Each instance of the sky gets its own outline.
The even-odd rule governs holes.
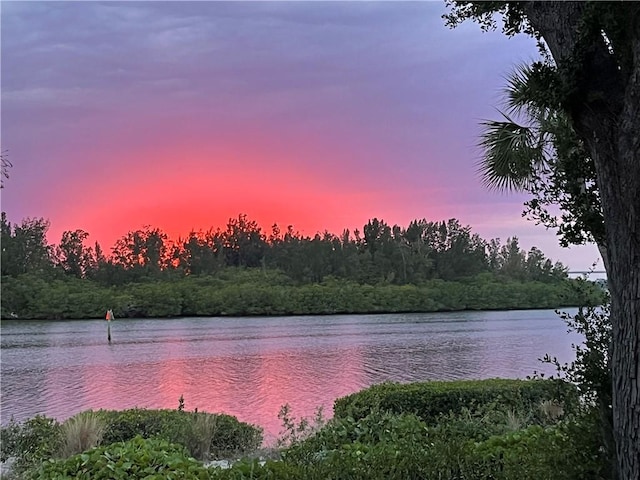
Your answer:
[[[1,33],[1,147],[14,165],[1,195],[2,208],[12,222],[41,217],[50,220],[49,241],[56,244],[65,230],[83,229],[106,250],[128,232],[149,225],[161,229],[174,239],[190,232],[226,226],[228,219],[243,213],[269,231],[275,222],[283,229],[290,225],[303,234],[360,228],[373,217],[404,226],[414,219],[437,221],[456,218],[486,239],[518,236],[523,249],[535,245],[573,270],[584,270],[600,257],[595,246],[560,249],[555,233],[522,218],[524,195],[492,192],[482,186],[477,173],[479,122],[496,117],[506,76],[517,65],[538,58],[535,42],[524,35],[508,39],[499,32],[484,33],[471,22],[453,30],[444,25],[445,2],[157,2],[0,2]]]

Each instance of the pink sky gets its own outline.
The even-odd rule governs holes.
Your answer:
[[[2,144],[14,165],[2,195],[2,208],[15,223],[26,217],[45,217],[51,221],[50,241],[56,244],[64,230],[84,229],[107,250],[126,232],[147,225],[161,228],[174,238],[192,230],[223,227],[228,219],[244,212],[268,231],[274,222],[285,228],[290,224],[304,234],[360,228],[372,217],[406,226],[411,219],[443,220],[455,217],[485,238],[518,236],[524,249],[534,245],[575,270],[585,269],[599,257],[594,246],[560,249],[554,234],[521,218],[523,196],[488,192],[481,186],[476,173],[478,122],[495,116],[505,75],[517,64],[538,57],[534,42],[526,37],[507,39],[500,33],[482,33],[474,24],[450,31],[442,23],[443,2],[2,2]]]

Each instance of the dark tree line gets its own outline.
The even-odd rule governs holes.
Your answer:
[[[65,231],[58,244],[50,245],[45,237],[50,223],[43,219],[25,219],[19,224],[11,225],[3,212],[1,225],[2,259],[2,275],[16,277],[22,274],[37,274],[44,278],[59,278],[70,277],[92,279],[103,285],[118,285],[151,280],[215,274],[228,267],[280,270],[296,283],[319,283],[329,276],[361,283],[416,284],[435,279],[456,280],[486,273],[516,280],[549,282],[566,278],[566,269],[561,263],[552,263],[536,246],[525,252],[520,248],[517,237],[509,238],[504,245],[497,239],[485,240],[455,219],[441,222],[414,220],[406,227],[392,226],[376,218],[368,221],[361,232],[345,230],[338,236],[327,231],[311,236],[302,235],[290,226],[284,232],[275,224],[268,234],[255,222],[243,215],[230,219],[224,229],[191,232],[185,237],[172,241],[161,229],[148,226],[128,233],[119,239],[107,255],[98,244],[87,245],[88,233],[82,230]]]

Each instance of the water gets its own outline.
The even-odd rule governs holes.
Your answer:
[[[113,343],[107,344],[107,326],[104,320],[68,321],[3,321],[1,331],[1,418],[3,425],[12,417],[20,421],[42,413],[62,420],[85,409],[164,408],[177,408],[180,395],[184,397],[186,409],[227,413],[264,428],[267,441],[273,440],[281,429],[277,414],[282,404],[289,403],[295,416],[312,416],[317,406],[330,416],[334,399],[383,381],[413,381],[502,377],[522,379],[536,370],[552,373],[552,369],[537,360],[547,352],[565,361],[573,359],[571,343],[580,339],[566,333],[566,326],[553,311],[527,311],[285,317],[148,319],[114,321],[111,326]]]

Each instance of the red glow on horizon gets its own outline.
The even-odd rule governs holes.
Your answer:
[[[50,243],[58,243],[63,231],[81,229],[90,233],[88,244],[99,243],[106,254],[117,240],[132,231],[148,226],[160,229],[173,240],[187,236],[191,231],[224,230],[229,220],[243,214],[258,223],[264,233],[269,234],[274,223],[283,231],[290,225],[301,234],[311,236],[325,231],[338,235],[345,229],[360,229],[370,218],[381,218],[392,224],[410,220],[406,216],[417,210],[408,199],[411,193],[363,183],[357,175],[344,169],[336,176],[328,172],[321,173],[306,167],[292,169],[279,159],[256,159],[236,153],[233,162],[221,162],[216,166],[204,154],[187,156],[190,160],[172,164],[170,154],[158,155],[145,151],[145,157],[154,161],[142,162],[137,155],[119,160],[124,166],[96,188],[95,181],[77,181],[60,187],[56,200],[64,205],[51,209],[57,215],[51,218]],[[438,205],[425,205],[414,218],[437,216]],[[90,169],[84,174],[89,177],[97,177],[98,173]],[[172,168],[158,168],[161,164]]]

